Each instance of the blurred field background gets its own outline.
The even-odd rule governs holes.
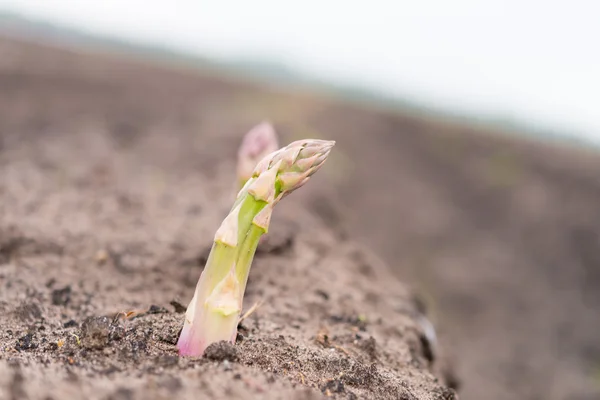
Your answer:
[[[178,31],[176,17],[197,10],[197,24],[209,23],[211,8],[180,3],[168,7],[134,2],[106,3],[106,14],[98,14],[98,3],[58,1],[0,3],[0,63],[0,149],[44,135],[65,134],[84,140],[88,132],[101,132],[133,150],[140,136],[173,135],[173,146],[187,152],[213,146],[215,155],[234,154],[241,134],[261,120],[271,120],[286,142],[307,136],[339,141],[330,163],[311,189],[300,193],[308,207],[336,230],[341,238],[351,237],[365,242],[420,294],[457,369],[461,399],[600,399],[600,158],[597,147],[600,129],[595,100],[600,92],[599,57],[591,48],[593,29],[587,23],[597,7],[574,16],[551,6],[507,9],[491,1],[489,10],[474,1],[431,10],[432,24],[427,27],[434,38],[419,52],[419,36],[402,57],[394,58],[412,38],[398,38],[392,25],[411,19],[410,6],[404,13],[386,3],[369,4],[361,19],[357,8],[344,17],[344,6],[296,5],[305,27],[294,34],[308,38],[286,45],[282,23],[295,18],[272,4],[252,7],[253,13],[221,21],[213,15],[216,36],[179,36],[193,24],[183,17]],[[495,23],[486,31],[480,20],[460,35],[449,35],[448,41],[480,35],[479,46],[464,47],[469,56],[446,49],[445,31],[478,16]],[[540,31],[522,39],[509,27],[527,19],[533,32],[539,17]],[[496,48],[506,58],[496,70],[484,68],[495,62],[493,46],[513,46],[514,53]],[[432,78],[429,87],[395,62],[422,67],[422,79]],[[354,20],[357,31],[376,31],[363,43],[351,42],[363,36],[342,36],[352,30]],[[197,159],[200,173],[211,174],[211,158]],[[474,74],[442,73],[463,67]],[[485,41],[486,34],[495,39],[506,34],[505,42]],[[312,14],[318,35],[309,34]],[[308,53],[302,43],[314,43],[314,53]],[[392,67],[380,69],[371,65],[388,62]],[[376,28],[380,17],[388,29]],[[153,165],[159,182],[161,165]],[[413,76],[418,82],[402,87]],[[319,46],[319,36],[331,47]]]

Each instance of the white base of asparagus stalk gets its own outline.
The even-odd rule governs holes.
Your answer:
[[[210,344],[220,341],[229,341],[234,343],[237,333],[237,327],[241,312],[241,286],[233,269],[215,288],[203,304],[197,304],[197,296],[194,297],[186,314],[186,320],[178,342],[179,351],[181,355],[201,355]],[[206,276],[203,272],[199,281],[203,282]]]

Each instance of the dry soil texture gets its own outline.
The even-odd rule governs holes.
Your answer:
[[[594,152],[517,139],[436,119],[358,107],[313,94],[283,92],[174,67],[167,68],[7,41],[0,42],[0,128],[2,260],[2,310],[11,326],[2,332],[3,367],[11,372],[0,375],[11,390],[39,392],[40,385],[81,392],[83,386],[101,396],[103,389],[125,398],[142,386],[188,393],[193,387],[226,395],[220,377],[232,377],[232,392],[277,388],[283,397],[301,387],[313,387],[312,393],[331,393],[339,397],[414,396],[442,397],[448,394],[427,370],[456,384],[456,379],[443,365],[438,345],[428,350],[420,338],[427,325],[417,315],[404,287],[390,279],[375,254],[391,266],[394,274],[417,290],[437,330],[442,349],[451,350],[451,365],[457,365],[461,399],[600,399],[600,157]],[[187,361],[170,358],[180,317],[169,302],[189,300],[212,234],[229,205],[232,162],[242,133],[263,118],[272,119],[285,142],[307,136],[338,140],[329,162],[310,184],[281,204],[273,224],[284,233],[272,234],[252,273],[247,306],[264,297],[265,303],[244,325],[234,361]],[[104,327],[105,349],[88,351],[75,344],[85,317],[152,306],[158,312]],[[59,337],[66,341],[62,348],[52,348]],[[47,379],[30,381],[32,374]],[[356,248],[359,240],[369,251]]]
[[[0,399],[182,399],[217,398],[303,399],[328,397],[343,399],[454,399],[452,371],[444,367],[440,350],[419,304],[412,295],[373,253],[342,237],[290,195],[277,211],[272,229],[260,247],[252,269],[245,300],[246,310],[258,301],[261,306],[240,324],[236,346],[224,343],[213,345],[202,359],[178,357],[175,346],[185,310],[211,246],[214,233],[234,199],[235,151],[248,125],[248,119],[235,122],[235,87],[187,74],[1,40],[0,45],[0,309]],[[308,185],[303,190],[317,194],[318,185]]]

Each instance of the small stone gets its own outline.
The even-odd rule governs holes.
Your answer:
[[[109,328],[109,341],[117,341],[123,339],[125,336],[125,328],[116,321],[112,322]]]
[[[98,251],[95,257],[96,261],[101,264],[105,262],[108,258],[108,256],[109,256],[107,251],[103,249],[99,250]]]
[[[33,333],[29,333],[18,339],[16,344],[15,345],[15,349],[18,351],[30,350],[34,349],[38,347],[33,341],[34,336]]]
[[[103,316],[101,317],[89,317],[82,323],[81,332],[81,342],[84,347],[92,349],[101,349],[108,345],[110,330],[110,321],[108,317]]]
[[[71,319],[63,324],[63,327],[66,328],[76,327],[77,326],[77,322],[75,320]]]
[[[167,311],[164,307],[162,307],[155,305],[151,305],[148,311],[148,314],[153,314],[168,313],[168,309]]]

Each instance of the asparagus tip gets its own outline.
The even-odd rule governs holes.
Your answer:
[[[265,156],[275,151],[279,148],[277,134],[272,124],[267,121],[263,121],[246,133],[238,150],[238,160],[237,171],[238,179],[240,183],[240,188],[251,177],[255,166]]]

